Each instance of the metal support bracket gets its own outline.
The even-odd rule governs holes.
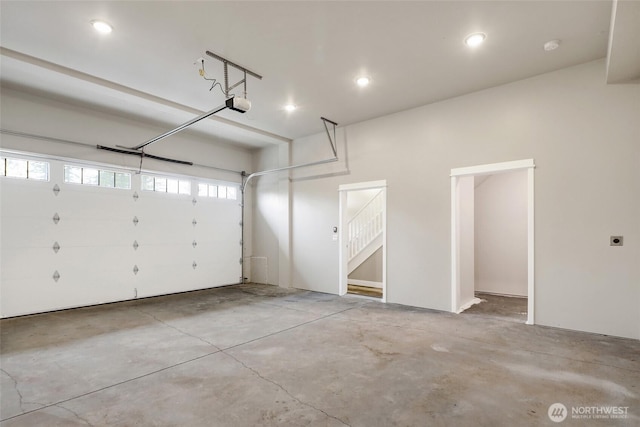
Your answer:
[[[222,62],[224,70],[224,88],[223,90],[227,99],[229,96],[229,92],[243,83],[244,87],[243,88],[244,96],[246,99],[247,87],[246,88],[247,80],[247,74],[260,80],[262,79],[262,76],[242,66],[230,61],[225,58],[210,51],[206,51],[207,55]],[[244,78],[229,87],[228,66],[231,66],[242,72],[243,72]]]
[[[336,126],[339,125],[335,122],[323,117],[321,117],[321,121],[322,120],[333,152],[335,157],[337,157],[336,131]],[[331,136],[327,123],[329,123],[333,125],[333,138],[332,140]]]

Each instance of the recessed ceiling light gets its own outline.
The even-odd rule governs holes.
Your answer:
[[[94,29],[99,32],[105,34],[111,33],[113,29],[111,25],[103,21],[99,20],[93,20],[90,22]]]
[[[475,47],[479,45],[485,40],[486,36],[484,33],[474,33],[467,36],[464,41],[467,46],[471,47]]]
[[[364,87],[368,85],[371,81],[370,77],[362,76],[356,79],[356,84],[360,87]]]
[[[296,110],[297,108],[298,107],[294,104],[288,104],[284,106],[284,109],[288,112],[292,112]]]
[[[544,50],[547,51],[552,51],[557,49],[560,45],[561,40],[553,40],[546,42],[543,46]]]

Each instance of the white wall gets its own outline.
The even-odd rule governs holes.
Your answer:
[[[306,180],[294,180],[291,187],[291,252],[292,284],[299,288],[338,293],[338,248],[329,231],[338,219],[338,185],[386,178],[388,185],[388,221],[387,296],[389,302],[445,310],[451,307],[450,214],[450,170],[454,168],[531,158],[535,159],[535,280],[536,324],[640,338],[640,220],[640,168],[637,163],[640,153],[640,85],[605,85],[605,63],[601,60],[342,128],[338,143],[350,156],[341,164],[313,167],[305,172]],[[324,155],[325,137],[321,134],[295,141],[292,145],[292,162]],[[625,235],[625,247],[609,247],[609,235]]]
[[[2,134],[2,149],[45,154],[51,163],[51,180],[47,182],[1,178],[0,185],[2,223],[0,229],[2,276],[0,288],[2,302],[0,309],[3,317],[92,304],[191,290],[239,282],[240,276],[240,201],[199,198],[196,183],[205,178],[208,182],[241,182],[240,174],[154,161],[146,158],[142,169],[179,176],[193,183],[191,196],[140,191],[140,176],[135,174],[140,158],[96,150],[95,144],[114,145],[132,145],[164,132],[165,128],[10,89],[3,88],[1,104],[1,128],[9,130],[83,142],[88,145],[69,144]],[[251,169],[252,152],[218,143],[187,133],[173,136],[149,149],[150,153],[239,170]],[[63,183],[62,169],[68,161],[54,160],[59,156],[75,159],[80,163],[99,162],[107,168],[132,172],[132,190],[122,190]],[[56,197],[52,190],[55,183],[62,189]],[[61,219],[57,226],[51,219],[58,212]],[[61,248],[57,254],[51,248],[56,240]],[[61,277],[56,283],[51,277],[57,269]],[[137,226],[132,223],[134,215],[140,220]],[[133,265],[138,265],[139,273],[133,274]],[[139,242],[138,250],[133,248],[134,239]],[[198,225],[191,225],[195,217]]]
[[[459,306],[462,307],[470,303],[475,297],[475,247],[474,243],[475,239],[475,194],[474,187],[475,181],[473,176],[462,176],[457,179],[457,192],[458,198],[457,202],[458,214],[458,234],[457,232],[460,268],[459,271],[459,283],[460,294],[458,298]]]
[[[475,189],[475,291],[527,297],[528,292],[527,267],[527,170],[491,175]]]
[[[260,267],[265,266],[267,271],[260,271],[259,275],[267,278],[266,283],[290,288],[289,273],[291,266],[289,255],[290,247],[290,213],[289,196],[290,186],[288,173],[283,172],[256,177],[250,182],[250,186],[253,190],[252,199],[255,206],[253,210],[253,218],[251,252],[248,252],[250,265],[256,265],[256,260]],[[282,144],[255,152],[253,171],[263,171],[279,167],[279,165],[289,163],[289,144]]]
[[[352,219],[359,210],[376,195],[382,190],[379,189],[367,189],[361,190],[351,191],[347,192],[347,216],[348,220]]]
[[[381,247],[348,275],[348,279],[362,280],[379,283],[383,283],[383,248]]]

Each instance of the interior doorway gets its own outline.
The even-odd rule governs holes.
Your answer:
[[[386,180],[343,185],[339,186],[339,230],[338,234],[339,242],[339,294],[344,295],[348,293],[378,299],[386,303]]]
[[[526,319],[526,324],[534,324],[534,263],[533,218],[534,162],[530,159],[526,160],[451,169],[452,221],[452,311],[458,313],[467,310],[478,313],[488,313],[517,320]]]

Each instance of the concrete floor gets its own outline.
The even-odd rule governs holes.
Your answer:
[[[568,408],[590,406],[628,406],[627,419],[565,420],[561,425],[591,426],[640,425],[640,341],[519,324],[479,314],[456,315],[387,304],[355,297],[344,297],[258,285],[244,285],[1,321],[1,426],[272,426],[526,426],[557,425],[547,415],[549,406],[558,401]]]
[[[512,297],[476,292],[474,296],[483,302],[474,305],[463,312],[466,314],[476,314],[496,317],[501,319],[514,321],[524,323],[527,319],[527,298],[516,297]]]

